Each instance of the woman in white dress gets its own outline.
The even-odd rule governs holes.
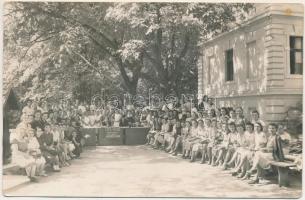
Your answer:
[[[30,129],[30,126],[26,118],[29,116],[24,115],[23,114],[21,123],[19,124],[15,130],[11,132],[10,139],[12,155],[12,163],[16,164],[20,167],[25,169],[26,173],[26,174],[30,180],[31,181],[35,182],[37,181],[36,172],[36,164],[35,160],[32,156],[28,154],[28,138],[27,133]]]
[[[115,127],[119,127],[120,125],[120,124],[122,117],[121,111],[118,109],[116,109],[114,115],[114,121],[113,126]]]

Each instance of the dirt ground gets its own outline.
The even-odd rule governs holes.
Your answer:
[[[10,196],[48,196],[75,197],[79,196],[86,197],[204,197],[267,198],[297,198],[301,196],[301,184],[293,181],[290,188],[280,187],[274,182],[262,185],[250,185],[243,181],[231,176],[228,171],[223,171],[218,168],[203,164],[195,163],[191,163],[178,157],[174,157],[169,154],[151,148],[146,146],[101,146],[96,148],[85,150],[81,159],[73,161],[72,166],[63,168],[61,173],[54,173],[48,177],[40,179],[39,183],[28,183],[10,190],[4,191],[4,194]]]

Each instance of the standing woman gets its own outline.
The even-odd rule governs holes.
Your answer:
[[[116,109],[115,111],[114,118],[114,122],[113,126],[115,127],[119,127],[120,126],[121,118],[122,120],[122,115],[119,109]]]
[[[236,116],[236,121],[235,119],[236,124],[246,123],[243,115],[243,109],[241,107],[237,107],[235,110]]]

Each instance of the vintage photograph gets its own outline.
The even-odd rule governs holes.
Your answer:
[[[2,195],[9,197],[129,197],[238,198],[301,198],[302,194],[303,64],[304,4],[292,1],[288,3],[228,2],[105,2],[5,1],[3,5],[3,48],[2,93],[3,116]]]

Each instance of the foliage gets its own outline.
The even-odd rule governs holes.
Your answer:
[[[180,94],[187,91],[196,91],[197,83],[197,76],[196,65],[199,53],[199,41],[228,29],[232,23],[239,22],[252,5],[247,4],[218,4],[196,3],[84,3],[62,2],[5,2],[4,25],[4,85],[12,84],[25,87],[24,98],[39,98],[44,96],[54,98],[70,97],[75,94],[75,86],[83,83],[82,81],[96,80],[106,90],[126,91],[134,95],[140,82],[141,87],[149,87],[164,94],[173,93]]]

